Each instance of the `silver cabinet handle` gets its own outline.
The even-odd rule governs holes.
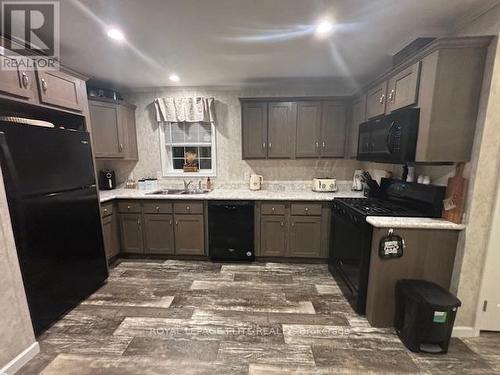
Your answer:
[[[309,209],[307,206],[305,209],[306,215],[307,213],[308,215]]]
[[[105,212],[103,213],[107,213],[108,211],[109,210],[105,208],[103,211]]]
[[[131,208],[131,206],[129,204],[127,207],[127,210],[130,210]]]
[[[382,94],[380,98],[379,99],[379,103],[382,104],[384,103],[385,99],[385,94]]]
[[[271,209],[273,213],[275,212],[275,208],[273,206]]]
[[[156,211],[159,211],[161,209],[159,208],[161,207],[157,206],[155,207]]]
[[[123,145],[121,142],[119,145],[119,151],[122,152],[123,150]]]
[[[190,206],[186,206],[186,208],[189,212],[190,210]]]
[[[172,225],[173,223],[173,221],[171,219],[169,222],[169,225]]]
[[[138,219],[137,222],[138,225],[140,225],[140,219]]]
[[[280,224],[281,227],[285,226],[284,225],[284,221],[281,221]]]
[[[41,81],[42,86],[42,90],[45,92],[47,92],[48,88],[48,85],[45,79],[42,78]]]
[[[293,220],[291,223],[292,228],[293,227],[295,226],[295,222]]]
[[[27,89],[29,86],[29,79],[28,75],[24,72],[22,72],[22,84],[25,89]]]
[[[389,98],[388,96],[389,101],[391,101],[392,102],[394,98],[395,91],[396,90],[392,89],[389,94]]]
[[[319,143],[317,140],[315,143],[316,148],[319,148]]]
[[[325,143],[323,140],[322,144],[322,148],[325,148]]]
[[[266,143],[264,143],[266,142],[262,143],[262,148],[265,149],[266,147]]]
[[[270,141],[269,143],[269,147],[271,150],[272,146],[272,143]]]
[[[177,219],[175,222],[176,227],[177,226],[178,226],[179,223]]]

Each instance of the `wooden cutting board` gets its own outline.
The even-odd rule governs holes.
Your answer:
[[[464,167],[465,167],[464,163],[457,163],[455,176],[448,179],[448,184],[445,197],[442,217],[447,220],[458,224],[462,223],[465,206],[465,201],[467,192],[468,180],[463,177]]]

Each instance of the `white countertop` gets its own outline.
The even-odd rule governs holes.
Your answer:
[[[453,230],[457,230],[459,231],[465,229],[465,224],[457,224],[443,219],[431,218],[400,217],[391,217],[369,216],[365,219],[368,223],[377,228],[394,228],[417,229],[430,229]]]
[[[147,191],[141,191],[133,189],[116,189],[107,191],[100,191],[100,201],[104,202],[116,199],[145,199],[186,200],[273,200],[306,201],[330,201],[336,198],[363,198],[363,192],[344,191],[340,191],[333,193],[321,193],[310,191],[273,191],[267,190],[251,191],[248,189],[215,189],[209,193],[185,195],[181,194],[163,195],[159,195],[147,194]]]

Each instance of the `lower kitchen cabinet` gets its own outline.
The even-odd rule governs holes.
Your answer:
[[[310,217],[306,216],[292,216],[290,222],[289,251],[289,257],[303,257],[312,258],[321,257],[322,251],[321,243],[322,227],[322,220],[321,216]]]
[[[105,253],[108,260],[118,255],[119,251],[119,244],[118,231],[116,219],[115,215],[111,215],[102,218],[102,222],[104,245]]]
[[[204,216],[191,214],[181,215],[175,214],[175,254],[180,255],[205,255],[205,243]]]
[[[142,228],[142,215],[134,213],[121,213],[120,216],[121,249],[122,252],[127,253],[144,253],[144,246]]]
[[[175,254],[173,221],[173,215],[157,214],[144,214],[144,231],[145,253],[154,254]]]
[[[286,256],[287,235],[286,222],[285,216],[278,215],[276,216],[262,216],[261,219],[260,242],[260,256],[268,256],[277,257]]]
[[[327,258],[329,237],[330,209],[328,203],[316,202],[266,202],[257,204],[257,214],[260,220],[259,231],[257,235],[259,246],[258,255],[264,257]]]

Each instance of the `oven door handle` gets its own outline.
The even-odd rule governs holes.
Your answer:
[[[386,143],[387,149],[390,155],[391,154],[393,153],[393,152],[391,144],[391,138],[393,131],[394,125],[397,124],[393,120],[390,126],[387,134]]]

